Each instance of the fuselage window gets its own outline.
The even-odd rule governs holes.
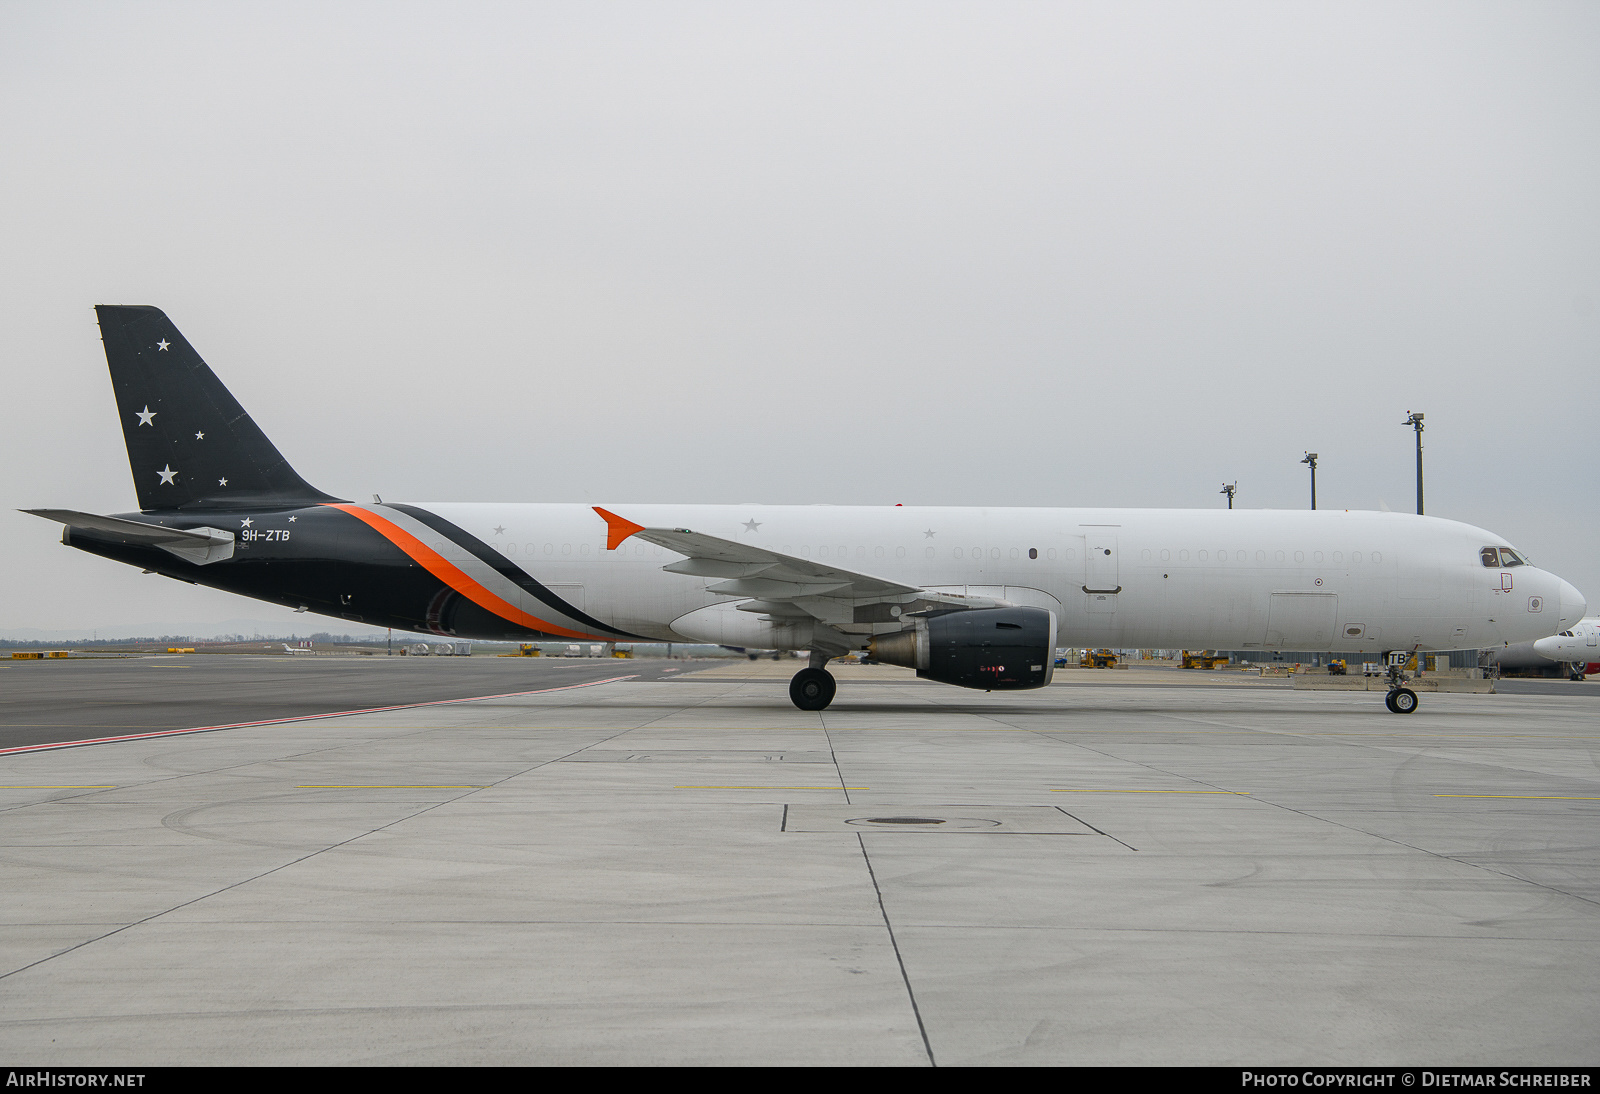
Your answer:
[[[547,542],[543,547],[543,553],[547,555],[553,554],[554,550],[553,544]]]
[[[1324,558],[1323,552],[1319,551],[1313,552],[1313,561],[1320,564]]]
[[[988,556],[992,559],[1000,559],[1000,550],[997,548],[991,548]]]
[[[1255,560],[1259,563],[1265,562],[1265,552],[1258,550],[1255,554]]]
[[[586,542],[585,544],[580,545],[580,554],[585,555],[589,554],[590,547]]]
[[[1144,549],[1141,553],[1141,561],[1147,562],[1151,560],[1152,554],[1149,549]]]
[[[1189,560],[1189,552],[1186,550],[1180,550],[1179,555],[1179,560],[1186,562]]]
[[[903,547],[896,547],[896,559],[904,559],[906,556],[906,549]]]
[[[927,547],[925,550],[925,558],[932,559],[935,557],[935,549],[931,547]]]
[[[1296,551],[1293,556],[1296,563],[1303,563],[1305,559],[1304,558],[1304,551]]]
[[[1010,558],[1014,560],[1018,559],[1020,555],[1019,548],[1011,548],[1009,554]]]
[[[1235,552],[1235,561],[1240,562],[1246,561],[1246,551],[1240,550]]]
[[[1075,548],[1067,548],[1065,551],[1065,560],[1071,561],[1075,559]]]
[[[1371,560],[1374,564],[1378,564],[1382,562],[1382,556],[1380,552],[1374,551],[1371,556]]]
[[[1204,550],[1197,551],[1197,559],[1203,562],[1208,560],[1208,552]]]
[[[1352,562],[1359,564],[1362,560],[1361,552],[1357,551],[1353,551],[1351,556]]]
[[[1049,548],[1047,551],[1047,559],[1054,561],[1057,557],[1057,552],[1055,548]]]
[[[572,547],[570,543],[567,543],[562,545],[562,555],[570,555],[572,552]]]
[[[1170,561],[1170,552],[1167,548],[1160,551],[1160,560],[1164,562]]]
[[[1275,552],[1275,561],[1280,564],[1286,562],[1286,555],[1284,551],[1280,550]]]
[[[1038,552],[1036,548],[1029,548],[1028,557],[1032,560],[1036,560],[1038,557]]]
[[[879,546],[874,548],[874,557],[880,559],[885,557],[885,551],[883,547]]]
[[[1335,563],[1342,563],[1343,559],[1343,555],[1341,551],[1336,551],[1332,553],[1332,561]]]
[[[953,549],[954,557],[959,560],[963,558],[963,549],[959,547]]]

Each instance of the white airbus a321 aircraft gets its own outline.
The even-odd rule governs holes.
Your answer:
[[[1036,688],[1050,683],[1056,645],[1226,649],[1361,650],[1390,660],[1389,710],[1408,714],[1417,704],[1398,667],[1411,652],[1505,646],[1569,628],[1585,614],[1585,599],[1571,584],[1535,567],[1499,535],[1449,520],[1374,512],[624,504],[357,504],[324,495],[299,477],[163,313],[152,307],[101,306],[97,311],[141,511],[109,517],[67,510],[29,510],[65,524],[63,543],[172,577],[334,617],[459,638],[686,641],[811,652],[789,690],[800,709],[823,710],[835,696],[827,660],[859,649],[939,682],[983,690]]]

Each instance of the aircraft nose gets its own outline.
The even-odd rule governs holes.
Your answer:
[[[1560,610],[1559,619],[1563,629],[1572,626],[1585,617],[1587,610],[1586,599],[1577,588],[1565,580],[1560,580],[1559,600]]]
[[[1560,640],[1556,637],[1548,637],[1533,642],[1533,649],[1539,655],[1550,660],[1558,660]]]

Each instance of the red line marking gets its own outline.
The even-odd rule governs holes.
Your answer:
[[[451,705],[503,698],[542,694],[600,685],[636,678],[638,674],[617,677],[551,688],[447,700],[431,701],[263,720],[138,734],[31,745],[0,749],[0,756],[99,744],[121,742],[233,729],[392,711],[438,705]]]

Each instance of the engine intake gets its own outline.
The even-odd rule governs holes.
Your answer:
[[[1057,622],[1054,612],[1034,607],[1009,607],[945,612],[915,619],[912,628],[873,639],[868,649],[872,659],[916,669],[918,677],[963,687],[987,690],[1019,690],[1045,686],[1052,681]]]

